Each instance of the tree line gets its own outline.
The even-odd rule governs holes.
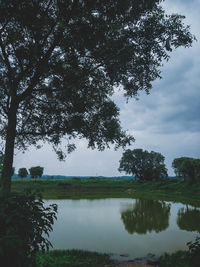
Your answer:
[[[118,170],[127,174],[132,174],[136,180],[143,181],[156,181],[164,179],[168,177],[167,169],[164,162],[165,158],[162,154],[154,151],[149,152],[146,150],[139,149],[130,150],[130,148],[124,152],[120,161],[120,165]],[[184,180],[189,182],[193,184],[200,181],[200,159],[196,158],[186,157],[181,157],[173,159],[172,166],[174,170],[176,177]],[[30,167],[29,172],[31,178],[35,178],[42,177],[44,168],[40,166]],[[19,168],[18,172],[18,176],[23,178],[27,177],[28,173],[27,168]],[[4,154],[0,153],[0,175],[3,167],[3,155]],[[13,172],[14,174],[14,167]]]
[[[28,172],[26,168],[19,168],[18,172],[18,176],[22,178],[28,177],[27,176],[29,173],[31,177],[31,178],[35,178],[42,177],[44,169],[43,167],[39,166],[34,166],[36,167],[31,167]],[[3,157],[4,157],[2,152],[0,152],[0,177],[1,177],[3,166]],[[12,171],[12,176],[14,173],[15,168],[13,166]]]
[[[168,177],[166,166],[164,162],[165,158],[162,154],[154,151],[148,152],[147,150],[137,149],[131,150],[129,149],[124,152],[120,161],[120,165],[118,170],[121,172],[123,171],[127,174],[132,174],[137,180],[144,181],[154,181],[161,180]],[[185,180],[183,181],[188,181],[193,184],[200,181],[200,159],[193,158],[189,157],[182,157],[178,158],[175,158],[172,163],[172,166],[174,170],[176,177]]]
[[[34,166],[36,167],[31,167],[29,170],[29,171],[31,178],[37,178],[42,177],[44,168],[40,166]],[[28,173],[27,169],[25,168],[19,168],[18,172],[18,176],[22,178],[23,178],[27,177]]]

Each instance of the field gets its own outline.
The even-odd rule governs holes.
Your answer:
[[[59,199],[68,198],[73,199],[90,198],[94,199],[103,198],[115,197],[136,198],[141,197],[146,198],[159,199],[169,201],[178,201],[184,203],[190,203],[194,205],[200,205],[200,184],[196,184],[192,185],[186,182],[180,181],[176,179],[168,179],[160,181],[141,182],[132,180],[121,180],[90,178],[87,179],[74,178],[70,179],[37,179],[33,180],[29,179],[23,180],[12,180],[12,191],[24,191],[29,189],[41,191],[42,194],[45,199]]]

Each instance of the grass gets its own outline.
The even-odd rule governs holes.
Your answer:
[[[170,254],[165,253],[165,254],[161,256],[159,260],[160,262],[159,267],[191,267],[189,252],[185,251],[180,251]]]
[[[41,252],[37,253],[36,258],[36,266],[39,267],[92,267],[100,267],[105,266],[109,264],[109,266],[114,266],[113,260],[112,262],[108,254],[102,254],[95,252],[91,252],[79,250],[54,250],[47,252],[43,253]]]
[[[72,179],[53,179],[23,180],[12,180],[12,191],[23,191],[29,189],[42,191],[43,197],[46,199],[78,199],[85,198],[90,199],[126,197],[127,198],[139,198],[139,197],[186,203],[198,206],[200,205],[200,184],[191,185],[186,182],[180,181],[176,179],[168,179],[161,181],[142,182],[130,180],[120,180],[91,178],[87,179],[74,178]],[[127,189],[132,189],[128,191]]]
[[[111,267],[118,266],[115,262],[111,260],[109,254],[103,254],[95,252],[91,252],[79,250],[54,250],[44,253],[40,252],[36,254],[36,266],[39,267],[94,267],[107,266]],[[171,254],[166,253],[159,258],[159,267],[198,267],[199,260],[195,262],[197,263],[192,262],[190,255],[188,251],[178,251]],[[119,266],[123,266],[121,263]]]

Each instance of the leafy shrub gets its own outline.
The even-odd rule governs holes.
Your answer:
[[[197,236],[194,242],[191,241],[187,243],[187,245],[189,249],[190,254],[190,258],[191,266],[194,267],[199,267],[200,261],[200,236]]]
[[[41,197],[37,195],[38,199],[36,199],[36,194],[30,192],[23,194],[12,193],[5,195],[0,193],[0,262],[4,262],[5,267],[9,266],[16,267],[34,266],[35,253],[40,250],[44,251],[49,249],[51,245],[47,238],[52,228],[53,223],[56,218],[57,206],[53,204],[46,208]]]
[[[184,251],[177,251],[177,252],[170,254],[166,253],[160,257],[159,262],[160,262],[159,267],[190,267],[189,257],[188,252]]]

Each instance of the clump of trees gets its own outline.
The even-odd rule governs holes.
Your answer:
[[[141,181],[148,181],[164,179],[164,178],[168,177],[167,170],[164,163],[165,158],[162,154],[153,151],[149,152],[145,150],[140,149],[136,149],[132,150],[129,149],[124,152],[120,161],[120,165],[118,170],[121,172],[123,171],[128,174],[132,174],[135,178]]]
[[[177,177],[182,178],[185,180],[183,181],[188,181],[193,184],[199,181],[200,179],[200,159],[188,157],[182,157],[178,158],[175,158],[172,163],[172,166]]]
[[[43,167],[39,166],[34,166],[36,167],[31,167],[29,170],[29,171],[31,178],[35,178],[42,177],[44,169]],[[18,175],[22,178],[23,178],[27,177],[28,173],[27,169],[25,168],[20,168],[18,171]]]
[[[31,167],[29,170],[31,177],[31,178],[35,178],[42,177],[44,168],[39,166],[35,166],[37,167]]]

